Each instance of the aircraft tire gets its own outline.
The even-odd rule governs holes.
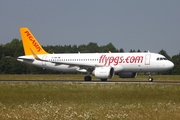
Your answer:
[[[149,80],[148,78],[149,82],[153,82],[153,78],[149,78]]]
[[[92,79],[92,77],[90,76],[85,76],[84,79],[84,81],[91,81]]]
[[[107,81],[107,79],[101,79],[101,81]]]

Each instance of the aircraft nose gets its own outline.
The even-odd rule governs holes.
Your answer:
[[[170,61],[169,60],[168,67],[170,69],[172,69],[174,67],[174,63]]]

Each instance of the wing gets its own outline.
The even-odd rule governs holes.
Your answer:
[[[95,67],[101,67],[105,65],[101,64],[93,64],[95,65],[90,64],[76,63],[68,63],[65,61],[51,61],[43,59],[42,59],[39,57],[38,56],[32,49],[30,49],[34,58],[35,59],[41,61],[54,63],[56,65],[54,66],[63,65],[67,65],[70,67],[68,68],[74,67],[78,67],[77,71],[82,72],[83,72],[87,71],[85,72],[89,71],[89,72],[93,71]]]

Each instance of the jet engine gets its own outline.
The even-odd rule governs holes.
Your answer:
[[[96,77],[101,79],[105,79],[112,78],[114,75],[114,68],[109,66],[107,67],[96,67],[94,71],[91,73]]]
[[[120,78],[135,78],[137,75],[137,73],[135,72],[119,72],[118,74]]]

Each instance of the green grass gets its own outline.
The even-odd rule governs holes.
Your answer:
[[[59,119],[66,120],[107,120],[111,119],[116,120],[120,119],[133,120],[162,120],[169,120],[171,119],[176,120],[180,120],[180,94],[180,85],[150,84],[95,84],[61,83],[0,83],[0,119],[11,119],[13,120],[18,119],[26,120],[26,119],[49,120]]]

